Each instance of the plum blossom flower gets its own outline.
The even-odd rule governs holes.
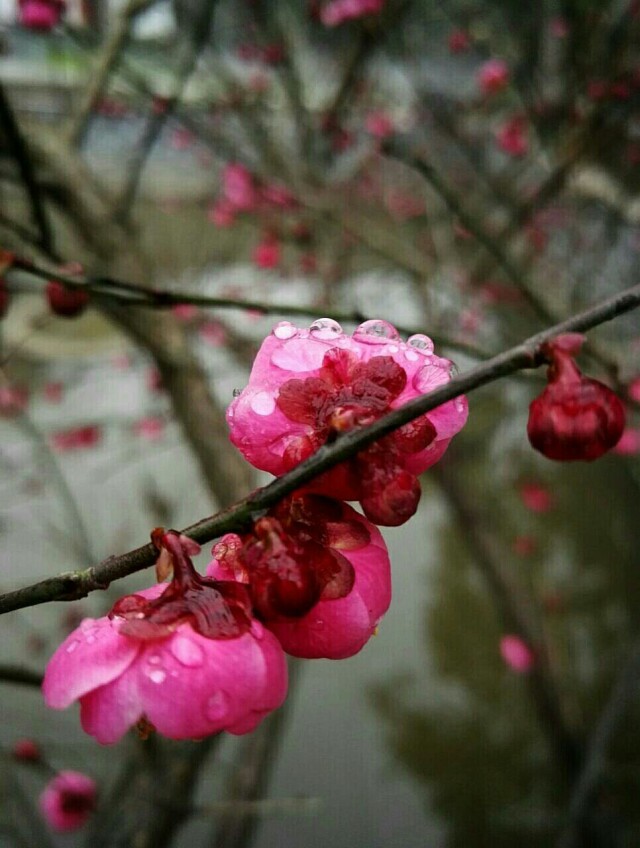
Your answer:
[[[120,599],[107,616],[97,619],[86,618],[56,651],[46,668],[43,685],[44,701],[50,708],[63,709],[79,699],[82,728],[104,745],[118,741],[129,728],[140,722],[173,739],[196,739],[225,730],[236,735],[252,731],[264,716],[282,703],[286,695],[287,675],[283,652],[276,638],[251,616],[250,598],[244,586],[234,582],[221,582],[201,577],[195,570],[189,557],[200,550],[197,544],[173,531],[155,530],[151,537],[161,552],[159,567],[173,571],[172,581]]]
[[[275,634],[286,652],[298,657],[339,659],[351,656],[360,651],[375,631],[391,600],[391,582],[388,552],[379,530],[348,505],[330,498],[298,492],[282,502],[256,523],[252,531],[242,536],[227,534],[213,549],[214,559],[209,565],[207,573],[220,579],[235,579],[248,583],[255,609],[267,628]]]
[[[95,808],[97,797],[97,790],[95,781],[87,775],[76,771],[66,770],[58,773],[46,786],[40,797],[40,809],[48,825],[54,830],[61,833],[75,831],[82,827],[91,815]]]
[[[519,493],[522,501],[525,507],[535,513],[545,513],[552,509],[554,505],[554,500],[548,487],[536,481],[526,481],[521,484],[519,488]]]
[[[517,673],[523,674],[527,673],[534,667],[536,660],[535,655],[532,649],[520,636],[514,635],[504,635],[500,641],[500,653],[503,660],[510,669]]]
[[[250,211],[255,207],[258,197],[252,174],[245,166],[239,163],[227,163],[224,168],[222,174],[223,198],[237,211]]]
[[[337,26],[349,20],[353,20],[368,15],[377,14],[381,12],[385,4],[386,0],[331,0],[320,10],[320,19],[323,24],[328,27],[332,27]]]
[[[580,371],[574,359],[584,341],[584,337],[578,334],[564,334],[543,345],[543,352],[550,364],[547,371],[548,385],[541,394],[531,402],[527,430],[531,445],[549,459],[560,461],[595,460],[616,445],[621,438],[625,425],[625,411],[622,402],[611,389],[599,381],[585,377]]]
[[[42,753],[40,747],[33,739],[27,738],[21,738],[16,741],[13,746],[11,752],[14,759],[23,762],[40,762],[42,758]]]
[[[496,135],[496,141],[500,150],[516,159],[525,156],[529,149],[529,143],[527,133],[526,119],[520,115],[516,115],[510,119],[500,127]]]
[[[509,68],[506,62],[501,59],[493,58],[486,61],[479,69],[477,73],[477,83],[483,95],[490,96],[497,94],[506,88],[509,84],[510,74]]]
[[[326,318],[315,321],[308,329],[300,329],[287,322],[280,322],[263,343],[254,362],[248,385],[231,404],[227,413],[231,440],[254,466],[279,476],[345,431],[371,423],[410,400],[449,382],[451,362],[434,354],[432,340],[418,333],[403,343],[393,325],[379,319],[365,322],[349,337],[335,321]],[[467,417],[467,399],[462,395],[402,427],[315,479],[308,489],[345,500],[359,500],[367,517],[378,524],[393,525],[404,523],[416,510],[421,490],[416,476],[440,459],[453,436],[463,427]]]
[[[262,239],[254,248],[252,256],[254,264],[259,268],[267,270],[277,267],[280,263],[281,255],[280,243],[274,236],[267,234]]]
[[[19,0],[19,21],[21,25],[28,29],[41,32],[47,32],[51,30],[59,23],[66,6],[65,0]]]

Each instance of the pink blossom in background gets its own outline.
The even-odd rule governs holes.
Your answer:
[[[385,139],[394,133],[395,129],[393,121],[389,115],[382,110],[376,110],[367,114],[365,118],[365,128],[370,135],[377,139]]]
[[[640,428],[626,427],[623,432],[618,442],[613,448],[613,452],[622,455],[634,455],[640,453]]]
[[[637,403],[640,403],[640,376],[633,379],[628,385],[627,390],[629,398]]]
[[[273,236],[266,235],[262,239],[253,249],[252,258],[254,263],[258,268],[266,270],[275,268],[280,264],[281,258],[281,250],[279,241]]]
[[[500,641],[500,653],[503,660],[508,667],[514,672],[523,674],[529,672],[534,666],[536,661],[534,652],[521,637],[514,635],[504,635]]]
[[[350,337],[332,319],[318,319],[306,330],[285,322],[279,323],[263,343],[255,359],[247,388],[231,403],[227,413],[231,440],[254,466],[279,476],[303,460],[336,434],[372,422],[389,411],[450,381],[451,362],[434,354],[432,341],[425,335],[414,335],[405,343],[391,324],[381,320],[364,321]],[[368,518],[376,523],[394,525],[402,523],[415,512],[421,492],[416,475],[433,465],[444,453],[452,437],[465,425],[468,409],[463,396],[445,404],[401,428],[310,483],[311,490],[346,500],[359,500]]]
[[[456,29],[449,34],[448,41],[448,46],[449,50],[452,54],[456,54],[468,51],[471,45],[471,40],[468,33],[464,30],[460,29]]]
[[[481,66],[477,72],[476,77],[478,85],[482,94],[486,96],[492,96],[502,91],[508,86],[510,79],[510,70],[505,60],[493,58],[488,60]]]
[[[199,310],[195,305],[186,303],[177,304],[171,307],[171,311],[175,317],[184,322],[192,321],[199,314]]]
[[[50,31],[59,23],[66,6],[65,0],[19,0],[19,22],[24,27],[35,31],[46,32]]]
[[[164,436],[165,426],[165,420],[159,417],[150,416],[142,419],[134,424],[133,428],[135,433],[142,438],[149,441],[155,441],[159,440]]]
[[[29,400],[29,395],[27,389],[21,386],[3,385],[0,388],[0,417],[11,417],[19,414],[26,410]]]
[[[88,425],[83,427],[73,428],[53,434],[50,439],[52,449],[59,453],[95,447],[101,440],[102,436],[102,432],[100,427],[96,425]]]
[[[222,174],[222,190],[224,199],[236,210],[242,212],[252,211],[257,202],[257,192],[252,174],[245,166],[239,163],[227,163],[223,169]]]
[[[521,157],[527,154],[529,147],[526,119],[521,116],[515,116],[500,127],[496,134],[496,141],[499,149],[508,155],[517,158]]]
[[[263,204],[289,210],[296,209],[299,205],[295,196],[287,187],[277,183],[269,182],[260,187],[260,199]]]
[[[46,786],[40,797],[40,809],[47,823],[52,830],[62,833],[72,832],[82,827],[87,821],[95,809],[97,798],[97,788],[94,780],[81,772],[68,770],[59,772]]]
[[[299,493],[284,501],[257,522],[253,531],[241,537],[228,533],[213,549],[214,558],[206,573],[221,579],[235,579],[248,582],[255,606],[265,624],[278,638],[286,652],[298,657],[339,659],[351,656],[360,651],[374,633],[391,600],[391,578],[388,552],[379,530],[349,506],[333,499]]]
[[[381,12],[385,4],[386,0],[332,0],[324,5],[320,11],[320,20],[326,26],[330,27],[337,26],[347,21],[352,20],[368,15],[377,14]]]
[[[204,322],[199,329],[199,336],[205,343],[212,347],[220,347],[224,346],[227,340],[227,332],[224,326],[221,322],[212,319]]]
[[[533,512],[540,513],[548,512],[554,505],[553,499],[550,490],[544,485],[533,481],[522,483],[518,490],[522,501],[525,507]]]
[[[164,390],[163,382],[161,373],[158,368],[153,367],[147,370],[146,383],[147,388],[150,392],[157,393]]]
[[[209,221],[219,228],[227,228],[232,226],[235,222],[237,215],[237,209],[226,199],[222,198],[209,205],[207,209],[207,217]]]
[[[64,709],[79,700],[82,728],[102,744],[114,743],[140,721],[172,739],[198,739],[224,730],[239,735],[253,730],[266,714],[281,705],[286,695],[287,673],[284,654],[276,638],[252,617],[247,589],[238,583],[209,580],[197,574],[189,557],[199,551],[199,545],[173,531],[156,530],[151,536],[174,577],[170,583],[157,585],[119,600],[108,615],[98,619],[87,618],[64,640],[47,665],[42,688],[46,705],[55,709]]]

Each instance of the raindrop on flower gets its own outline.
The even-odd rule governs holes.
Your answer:
[[[253,411],[257,414],[264,416],[270,415],[275,410],[275,398],[270,392],[264,391],[258,393],[252,397],[250,404]]]
[[[426,355],[431,354],[434,349],[433,341],[427,336],[423,334],[415,334],[407,339],[407,344],[411,347]]]
[[[326,340],[332,339],[342,334],[343,331],[341,325],[335,320],[328,318],[320,318],[313,322],[309,329],[312,336],[319,339]]]
[[[277,324],[272,331],[273,335],[280,340],[286,340],[291,338],[297,334],[297,328],[289,322],[284,321]]]
[[[155,684],[160,684],[164,682],[166,678],[166,673],[163,669],[155,668],[148,671],[147,674],[148,678]]]
[[[192,668],[199,667],[203,664],[204,658],[203,652],[200,646],[195,642],[183,636],[179,635],[172,640],[170,647],[171,653],[183,666]]]
[[[378,319],[372,319],[363,323],[354,331],[353,336],[358,341],[370,344],[384,344],[391,340],[400,340],[398,332],[394,326],[386,321]]]

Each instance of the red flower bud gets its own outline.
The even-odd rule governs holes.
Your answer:
[[[566,334],[546,344],[543,351],[550,363],[547,374],[549,382],[542,394],[533,400],[530,407],[527,431],[531,445],[549,459],[561,461],[592,460],[596,459],[615,446],[621,437],[625,424],[625,411],[622,403],[612,390],[599,381],[585,377],[580,371],[573,358],[582,342],[575,334]]]
[[[67,287],[61,283],[56,281],[51,281],[47,284],[46,291],[46,295],[50,308],[56,315],[69,318],[76,317],[84,311],[89,300],[89,296],[88,292],[82,289],[76,289]]]

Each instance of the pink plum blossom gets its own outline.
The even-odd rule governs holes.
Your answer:
[[[87,618],[61,644],[47,666],[42,687],[46,706],[62,710],[78,699],[83,729],[104,745],[118,741],[129,728],[140,722],[173,739],[197,739],[225,730],[236,735],[252,731],[264,716],[283,702],[288,684],[285,658],[277,639],[252,617],[248,593],[241,584],[203,579],[195,570],[189,557],[200,550],[198,545],[173,531],[155,530],[151,537],[160,551],[163,571],[173,570],[173,580],[119,600],[108,615],[98,619]]]
[[[207,573],[220,579],[236,579],[249,584],[254,604],[264,623],[277,637],[286,652],[298,657],[339,659],[349,657],[360,651],[375,631],[391,600],[391,578],[388,552],[379,530],[348,505],[331,499],[299,492],[283,502],[256,523],[253,531],[241,537],[229,533],[213,548],[214,560],[210,563]]]
[[[393,325],[381,320],[364,321],[349,337],[335,321],[326,318],[315,321],[308,329],[300,329],[287,322],[280,322],[263,343],[254,362],[248,385],[231,404],[227,413],[231,440],[254,466],[279,476],[308,457],[327,441],[352,428],[369,424],[414,398],[449,382],[452,362],[434,354],[432,340],[418,333],[403,343]],[[453,436],[462,428],[468,415],[466,398],[462,395],[402,427],[310,483],[310,490],[346,500],[359,500],[367,517],[378,524],[400,525],[415,512],[421,492],[416,476],[440,459]]]
[[[237,208],[227,200],[225,198],[221,198],[209,206],[207,210],[207,217],[209,221],[219,228],[227,228],[233,225],[237,216]]]
[[[280,242],[272,236],[266,235],[254,248],[252,256],[254,264],[259,268],[266,270],[275,268],[279,265],[281,258]]]
[[[381,12],[385,4],[386,0],[331,0],[320,10],[320,20],[325,26],[332,27],[337,26],[349,20],[353,20],[368,15],[377,14]]]
[[[499,148],[505,153],[515,158],[519,158],[527,154],[529,147],[527,132],[526,120],[521,116],[515,116],[500,127],[496,135],[496,141]]]
[[[548,488],[542,484],[532,481],[522,483],[519,490],[520,496],[525,507],[533,512],[540,513],[545,513],[552,509],[554,504],[552,495]]]
[[[517,673],[523,674],[529,672],[535,664],[535,655],[532,649],[520,636],[514,635],[504,635],[500,641],[500,653],[503,660],[508,667]]]
[[[239,211],[246,212],[250,211],[255,207],[257,200],[257,193],[252,174],[245,166],[239,163],[229,163],[224,167],[222,175],[223,198],[234,208]]]
[[[100,441],[102,437],[102,432],[100,427],[96,425],[87,425],[58,432],[52,435],[51,440],[51,445],[54,450],[61,453],[73,451],[79,449],[85,449],[95,447]]]
[[[393,134],[395,130],[393,121],[389,115],[383,110],[369,112],[365,118],[365,128],[370,135],[377,139],[384,139]]]
[[[477,73],[477,83],[483,95],[490,96],[497,94],[506,88],[509,84],[510,74],[509,68],[505,61],[501,59],[493,58],[486,61],[479,69]]]
[[[27,738],[23,738],[17,740],[14,744],[11,751],[13,758],[19,761],[26,762],[40,762],[42,758],[42,753],[40,747],[33,739]]]
[[[471,40],[469,35],[464,29],[456,29],[449,34],[448,41],[448,46],[450,53],[455,54],[466,52],[471,47]]]
[[[0,386],[0,417],[12,417],[21,414],[28,407],[29,397],[27,389],[22,386],[7,385]]]
[[[67,770],[58,773],[46,786],[40,797],[40,809],[48,825],[54,830],[61,833],[76,831],[85,824],[95,808],[97,797],[97,790],[95,780],[80,772]]]
[[[640,453],[640,428],[626,427],[623,432],[618,442],[613,448],[613,452],[622,455],[634,455]]]
[[[65,0],[19,0],[19,21],[21,25],[28,29],[43,32],[47,32],[53,29],[59,22],[65,9]]]
[[[165,423],[162,418],[154,416],[148,416],[135,423],[133,428],[135,433],[139,436],[149,441],[157,441],[163,437],[165,428]]]

